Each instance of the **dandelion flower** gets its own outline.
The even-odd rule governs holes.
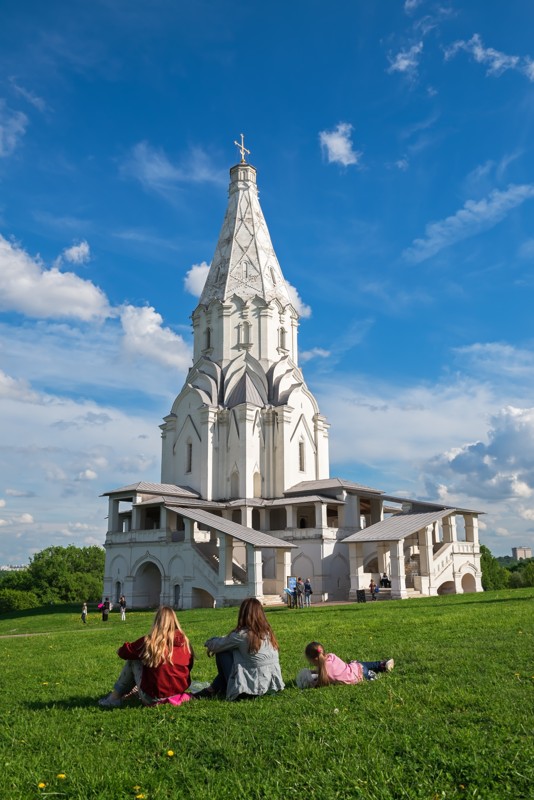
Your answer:
[[[174,751],[172,750],[168,750],[167,752],[167,756],[169,757],[173,757],[174,755]]]
[[[45,788],[46,787],[46,783],[41,781],[41,782],[38,783],[38,788],[41,789]]]
[[[57,778],[61,780],[67,779],[66,778],[66,774],[64,773],[59,773],[58,775],[57,773]]]
[[[133,791],[138,792],[140,791],[141,787],[140,785],[136,785],[132,787],[133,789]]]
[[[147,795],[140,793],[142,794],[138,794],[134,797],[136,797],[136,800],[145,800],[146,796]]]

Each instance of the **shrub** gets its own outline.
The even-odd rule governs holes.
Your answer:
[[[36,594],[30,591],[24,591],[13,589],[0,589],[0,614],[7,613],[13,611],[19,611],[38,607],[40,602]]]

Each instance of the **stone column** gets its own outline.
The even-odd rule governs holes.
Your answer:
[[[407,597],[405,573],[404,550],[404,542],[402,539],[391,543],[390,551],[391,571],[390,575],[391,583],[391,595],[392,599],[403,599]]]
[[[434,558],[433,553],[433,532],[434,524],[431,524],[418,532],[419,552],[421,587],[422,592],[429,595],[437,595],[437,590],[434,586],[433,577]]]
[[[261,531],[265,531],[269,530],[268,519],[268,510],[265,508],[259,508],[260,528]]]
[[[221,585],[232,584],[232,568],[233,546],[233,538],[225,534],[219,533],[217,537],[218,543],[219,568],[218,573],[218,580]]]
[[[450,516],[444,517],[442,521],[443,539],[443,543],[451,544],[457,541],[457,536],[456,519],[455,514],[451,514]]]
[[[315,512],[315,528],[323,529],[327,527],[327,504],[320,502],[314,502]]]
[[[370,525],[374,524],[383,520],[383,513],[382,500],[379,498],[372,498],[370,501]]]
[[[466,542],[469,542],[478,545],[479,541],[478,530],[478,517],[474,515],[470,514],[464,514],[465,531],[466,537]]]
[[[110,497],[108,505],[109,509],[108,516],[108,532],[120,532],[119,523],[119,506],[120,500]]]
[[[357,591],[361,589],[365,589],[364,566],[364,546],[362,542],[352,542],[348,544],[349,550],[350,576],[350,580],[349,599],[355,600],[357,596]]]
[[[357,495],[351,494],[347,494],[345,499],[343,527],[352,528],[359,530],[361,529],[361,518],[360,499]]]
[[[286,529],[293,529],[297,527],[297,522],[296,505],[285,505],[286,515]]]
[[[287,586],[289,576],[291,575],[291,551],[288,549],[277,548],[275,551],[275,571],[276,589],[279,594],[282,594]]]
[[[248,587],[250,595],[255,597],[259,597],[263,596],[262,554],[260,549],[256,549],[253,545],[247,543],[247,569]]]
[[[253,506],[245,506],[242,510],[242,525],[249,528],[252,528],[252,520]]]
[[[385,543],[377,543],[377,551],[378,569],[381,578],[384,571],[389,575],[389,560],[388,556],[389,552],[389,545],[386,541]]]

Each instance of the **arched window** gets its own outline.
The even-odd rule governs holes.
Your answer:
[[[244,281],[248,280],[249,276],[249,264],[247,261],[243,261],[242,266],[242,276]]]
[[[273,285],[276,285],[276,275],[274,270],[271,266],[270,271],[271,277]]]
[[[286,332],[285,328],[281,327],[279,330],[279,348],[285,350],[286,348]]]
[[[212,347],[211,340],[212,338],[211,333],[211,328],[207,326],[206,333],[206,349],[210,349]]]
[[[191,441],[186,442],[186,466],[185,473],[192,473],[193,457],[193,446]]]
[[[299,471],[304,472],[305,470],[305,445],[304,440],[301,439],[298,444]]]

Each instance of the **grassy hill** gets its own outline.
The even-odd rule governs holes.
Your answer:
[[[149,709],[136,706],[104,712],[95,701],[110,690],[121,666],[115,652],[125,639],[132,640],[147,631],[153,614],[130,612],[124,624],[114,612],[106,626],[93,611],[86,627],[81,624],[78,607],[60,607],[0,618],[0,649],[3,671],[0,698],[3,796],[12,800],[52,796],[101,800],[184,798],[208,800],[215,798],[301,799],[360,798],[367,800],[478,798],[493,800],[531,798],[534,783],[533,704],[534,690],[534,588],[471,595],[296,610],[274,609],[267,613],[281,644],[281,663],[288,689],[278,695],[247,703],[200,701],[177,708],[165,706]],[[368,660],[394,656],[396,671],[367,684],[300,691],[293,684],[294,675],[305,665],[303,647],[315,638],[342,658]],[[182,611],[178,616],[196,651],[195,680],[210,680],[214,664],[207,658],[201,644],[211,635],[222,635],[235,625],[236,609]]]

